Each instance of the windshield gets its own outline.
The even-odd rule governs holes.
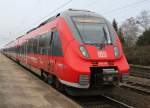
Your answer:
[[[90,17],[74,17],[72,18],[75,25],[78,31],[80,36],[82,39],[84,43],[91,44],[109,44],[111,43],[111,39],[110,34],[108,30],[107,26],[104,19],[100,18]]]

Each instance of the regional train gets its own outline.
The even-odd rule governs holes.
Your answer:
[[[83,94],[89,91],[95,91],[92,93],[98,93],[94,90],[101,90],[98,88],[105,87],[111,87],[119,84],[119,82],[128,80],[128,74],[129,66],[123,52],[121,43],[117,34],[112,26],[105,18],[94,12],[83,10],[69,9],[52,17],[42,23],[37,27],[30,30],[24,35],[19,37],[14,41],[7,44],[3,50],[3,53],[17,62],[40,75],[42,79],[50,84],[54,85],[59,91],[64,90],[70,93],[75,92],[76,94],[80,93]]]

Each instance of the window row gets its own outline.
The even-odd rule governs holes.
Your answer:
[[[52,32],[49,32],[42,35],[36,36],[35,37],[30,39],[26,42],[24,43],[20,46],[16,48],[16,47],[13,48],[9,48],[8,51],[9,51],[21,54],[31,54],[29,53],[35,54],[50,55],[57,56],[61,56],[63,55],[62,46],[60,38],[59,33],[56,29],[53,29]]]

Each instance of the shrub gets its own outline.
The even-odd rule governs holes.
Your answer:
[[[139,46],[138,48],[138,46],[130,48],[131,49],[124,48],[125,54],[129,63],[130,64],[145,65],[146,65],[150,66],[150,45],[148,46]]]

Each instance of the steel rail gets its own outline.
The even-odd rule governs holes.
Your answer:
[[[150,90],[142,87],[132,85],[128,84],[121,84],[121,87],[124,87],[137,91],[150,95]]]
[[[115,99],[109,96],[103,95],[102,96],[110,100],[111,101],[112,101],[120,105],[124,108],[134,108],[134,107],[122,102]]]

